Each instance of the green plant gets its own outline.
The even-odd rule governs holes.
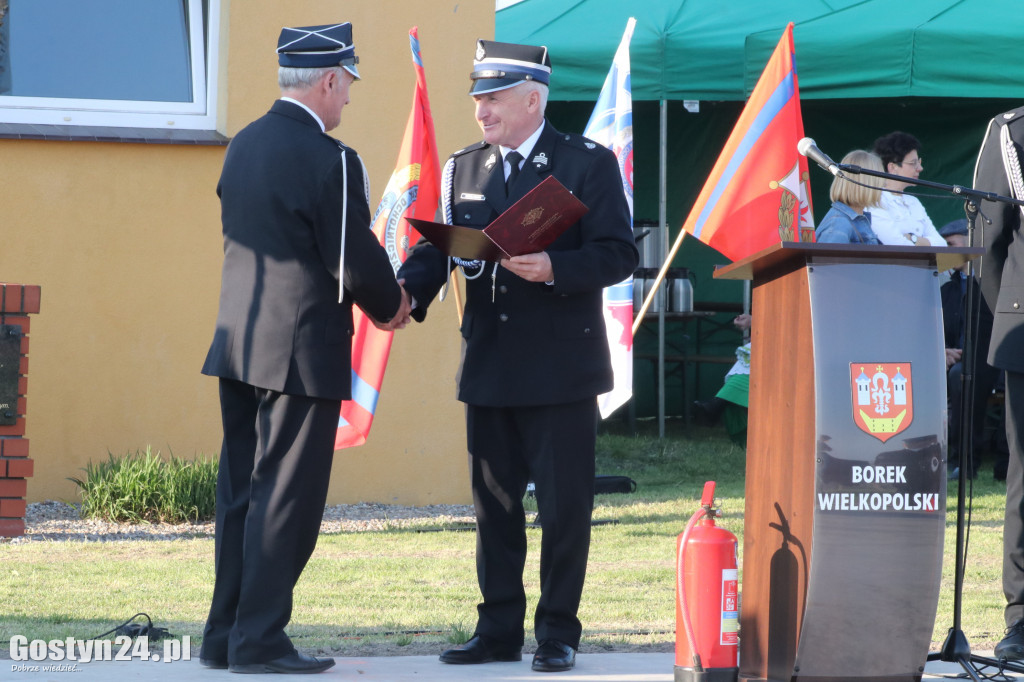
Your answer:
[[[83,478],[68,478],[77,486],[82,502],[80,513],[82,517],[124,522],[184,522],[211,519],[215,512],[215,494],[218,462],[201,455],[193,461],[172,456],[167,460],[147,447],[145,451],[137,451],[118,458],[108,451],[108,459],[98,464],[88,463]]]
[[[472,637],[472,630],[469,629],[461,622],[451,625],[445,639],[449,643],[457,645],[466,643]]]

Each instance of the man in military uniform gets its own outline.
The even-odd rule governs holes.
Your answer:
[[[982,260],[982,293],[994,316],[988,358],[989,364],[1006,372],[1005,389],[1006,433],[1010,454],[1006,480],[1007,492],[1004,527],[1003,589],[1007,602],[1004,614],[1007,627],[1006,635],[995,648],[995,657],[1011,660],[1024,660],[1024,237],[1021,233],[1021,207],[1009,204],[982,201],[981,212],[991,222],[983,221],[986,253]],[[976,189],[1024,200],[1021,157],[1024,152],[1024,106],[997,116],[990,122],[977,162],[974,183]]]
[[[533,621],[539,646],[532,662],[536,671],[561,671],[573,668],[582,630],[577,616],[588,558],[595,466],[596,396],[611,389],[613,379],[602,311],[602,288],[622,281],[639,262],[617,163],[612,152],[581,136],[559,133],[544,117],[551,66],[546,48],[479,40],[470,89],[484,140],[450,156],[442,180],[444,222],[482,229],[544,179],[553,175],[590,209],[545,251],[493,262],[458,261],[468,281],[462,329],[463,350],[456,397],[466,404],[471,481],[478,526],[477,566],[482,598],[473,639],[440,655],[443,662],[455,664],[521,660],[526,604],[523,575],[527,547],[523,499],[529,480],[534,480],[542,534],[540,598]],[[428,305],[447,280],[452,262],[435,246],[421,242],[398,272],[414,301],[413,318],[422,321]]]
[[[326,498],[341,400],[350,398],[350,343],[353,302],[378,321],[399,328],[408,317],[408,303],[396,280],[386,254],[371,231],[365,170],[357,153],[325,133],[338,125],[352,82],[358,78],[351,23],[283,29],[279,41],[279,85],[283,94],[268,113],[239,132],[228,148],[217,192],[221,200],[225,255],[216,331],[202,372],[219,378],[224,437],[218,474],[215,555],[215,585],[200,655],[202,665],[245,673],[312,673],[332,667],[333,661],[298,654],[284,630],[291,617],[293,589],[315,546]]]

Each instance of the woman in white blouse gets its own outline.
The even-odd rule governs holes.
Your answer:
[[[881,244],[898,245],[944,246],[945,242],[936,229],[921,203],[915,196],[899,193],[912,184],[886,178],[879,206],[871,209],[872,227]],[[916,179],[923,168],[919,140],[911,134],[896,131],[875,140],[873,152],[881,158],[886,173]]]

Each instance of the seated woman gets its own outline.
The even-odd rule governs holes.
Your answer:
[[[870,211],[865,210],[878,205],[883,178],[859,173],[856,177],[857,184],[843,176],[836,176],[830,188],[830,197],[833,205],[816,228],[816,241],[820,243],[836,243],[881,244],[872,228]],[[858,166],[867,170],[882,172],[882,161],[873,153],[861,150],[855,150],[848,153],[842,160],[842,164]]]
[[[878,208],[872,210],[872,228],[882,244],[897,245],[945,246],[945,242],[935,227],[918,198],[912,195],[902,193],[911,183],[885,178]],[[873,152],[881,158],[887,173],[913,179],[918,178],[923,168],[919,140],[911,134],[897,131],[878,138],[874,143]]]
[[[707,401],[694,401],[695,415],[698,424],[711,425],[721,419],[732,441],[745,446],[747,426],[747,411],[749,403],[749,382],[751,345],[749,341],[735,349],[737,360],[724,378],[722,387],[714,397]],[[733,320],[733,324],[744,333],[749,331],[751,324],[751,315],[742,313]]]

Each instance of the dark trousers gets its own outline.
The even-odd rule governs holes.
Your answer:
[[[1005,397],[1006,421],[1006,432],[1009,450],[1009,461],[1006,480],[1007,486],[1004,531],[1003,588],[1007,603],[1004,616],[1007,626],[1024,617],[1024,439],[1024,374],[1007,371]]]
[[[214,593],[202,644],[201,657],[241,664],[265,662],[289,654],[294,648],[284,630],[291,617],[293,588],[315,547],[326,500],[340,401],[281,394],[228,379],[219,380],[224,437],[217,480]]]
[[[983,436],[988,403],[1001,371],[988,365],[984,357],[976,357],[972,382],[973,394],[971,421],[972,428],[971,441],[974,462],[967,464],[973,471],[977,470],[983,447]],[[948,450],[956,459],[950,462],[951,466],[959,466],[959,456],[961,424],[963,364],[957,361],[947,372],[947,392],[949,404],[948,419]]]
[[[529,480],[534,481],[542,534],[540,557],[540,597],[535,614],[534,630],[539,643],[552,638],[578,648],[582,628],[577,616],[588,560],[594,490],[596,426],[596,402],[592,399],[554,406],[494,408],[468,405],[466,411],[472,488],[478,527],[477,558],[478,579],[483,601],[479,604],[476,633],[513,645],[523,644],[526,601],[523,579],[527,548],[523,499]]]

